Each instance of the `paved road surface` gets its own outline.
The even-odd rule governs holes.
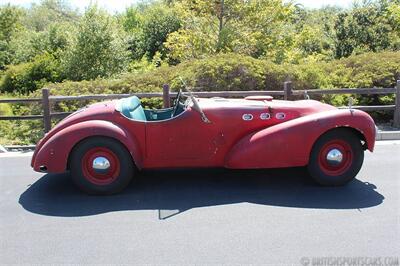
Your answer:
[[[0,263],[46,263],[57,264],[61,263],[80,264],[92,263],[181,264],[223,264],[227,265],[256,264],[282,265],[290,264],[301,265],[308,258],[330,256],[379,258],[400,256],[400,142],[379,144],[374,155],[367,152],[364,165],[356,180],[343,188],[323,188],[315,185],[301,168],[285,170],[251,171],[199,170],[145,172],[137,183],[120,195],[107,197],[86,196],[75,189],[66,175],[44,175],[32,172],[29,166],[29,156],[6,158],[0,155]]]

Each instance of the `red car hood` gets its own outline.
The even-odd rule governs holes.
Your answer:
[[[229,115],[229,111],[238,110],[242,112],[250,112],[257,110],[264,110],[272,113],[283,112],[293,113],[296,114],[293,118],[307,115],[320,112],[337,109],[330,105],[326,104],[313,100],[288,101],[278,100],[258,100],[236,99],[213,98],[209,99],[205,98],[198,99],[200,107],[205,111],[212,113],[216,110],[227,110],[226,114]]]

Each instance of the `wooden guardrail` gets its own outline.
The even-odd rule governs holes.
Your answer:
[[[284,83],[284,87],[282,91],[214,91],[194,92],[199,97],[224,97],[228,98],[261,95],[282,96],[286,100],[291,100],[295,97],[306,95],[343,94],[360,94],[364,95],[381,94],[395,94],[395,105],[365,106],[353,106],[354,109],[358,109],[366,111],[394,111],[393,125],[400,128],[400,80],[398,80],[395,88],[359,88],[351,89],[347,88],[339,89],[326,89],[304,90],[293,90],[293,85],[290,81]],[[176,93],[170,92],[169,85],[163,85],[163,93],[146,93],[124,94],[107,94],[93,95],[71,96],[50,96],[49,89],[46,88],[42,89],[42,98],[12,99],[0,99],[0,103],[29,103],[36,102],[42,104],[43,115],[9,116],[0,116],[0,120],[43,120],[44,126],[44,132],[50,131],[51,127],[51,120],[55,118],[59,119],[68,116],[71,112],[51,112],[51,103],[74,100],[74,101],[93,100],[106,100],[123,98],[135,95],[141,98],[147,98],[162,97],[164,107],[170,107],[171,98],[176,97]]]

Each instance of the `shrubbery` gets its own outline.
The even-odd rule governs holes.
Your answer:
[[[75,95],[125,93],[150,92],[160,92],[163,84],[170,84],[172,91],[183,87],[179,78],[181,77],[196,90],[210,91],[227,90],[283,90],[283,81],[292,80],[295,89],[301,90],[308,89],[327,88],[394,87],[400,76],[400,52],[385,52],[383,53],[370,53],[329,62],[303,62],[298,65],[278,65],[271,62],[233,54],[220,55],[203,59],[188,61],[172,67],[160,67],[148,72],[135,74],[125,74],[116,79],[98,79],[91,81],[53,83],[45,85],[51,89],[51,95]],[[40,121],[22,122],[1,122],[0,135],[17,143],[34,143],[40,138],[42,125]],[[357,96],[356,100],[360,104],[393,104],[395,95],[385,95],[383,96]],[[34,113],[40,114],[40,106],[32,104],[27,106],[19,104],[6,106],[8,114],[11,107],[13,114],[18,115]],[[74,111],[90,102],[75,102],[67,101],[52,106],[52,111]],[[348,95],[338,95],[334,96],[324,96],[322,100],[337,105],[347,104]],[[144,105],[149,108],[157,108],[161,106],[161,99],[143,99]],[[41,90],[30,93],[29,97],[41,97]],[[29,73],[36,73],[31,65]]]
[[[5,92],[11,93],[16,91],[20,93],[27,94],[43,87],[46,83],[51,82],[57,82],[61,80],[60,73],[59,69],[60,67],[57,62],[52,55],[46,53],[39,56],[36,56],[32,62],[25,63],[17,65],[13,65],[8,68],[3,75],[0,81],[0,91]]]
[[[332,88],[383,87],[394,87],[397,79],[400,79],[400,52],[383,52],[381,53],[368,53],[330,62],[303,62],[299,64],[288,64],[278,65],[268,61],[256,59],[251,57],[233,54],[223,54],[202,59],[187,61],[176,66],[168,67],[160,67],[146,73],[132,74],[125,74],[116,79],[98,79],[93,81],[71,82],[70,81],[48,85],[53,89],[52,93],[62,95],[77,95],[93,93],[118,93],[160,91],[163,84],[168,83],[174,91],[182,87],[179,77],[183,78],[189,85],[201,90],[282,90],[284,81],[292,80],[294,84],[294,89],[302,90],[307,89]]]

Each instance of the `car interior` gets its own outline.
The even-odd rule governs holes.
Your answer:
[[[185,109],[185,103],[181,101],[183,100],[182,94],[183,93],[179,92],[174,102],[173,107],[165,109],[156,109],[152,110],[143,108],[140,99],[136,96],[129,97],[119,100],[116,107],[116,110],[126,117],[133,120],[142,121],[160,121],[170,119],[177,116],[182,113]]]

